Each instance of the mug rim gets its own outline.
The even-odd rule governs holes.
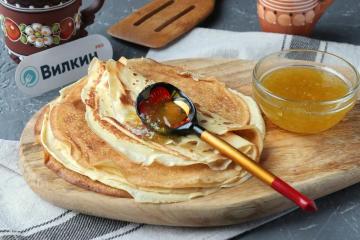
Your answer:
[[[36,8],[24,7],[18,7],[14,5],[8,3],[3,0],[0,0],[0,3],[2,6],[14,11],[20,12],[33,13],[37,13],[53,11],[61,9],[73,4],[74,3],[78,0],[69,0],[69,1],[64,3],[60,3],[59,5]]]

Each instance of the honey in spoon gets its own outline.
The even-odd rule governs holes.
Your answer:
[[[171,129],[175,129],[189,121],[188,115],[190,110],[189,106],[183,101],[182,101],[181,97],[174,98],[169,91],[162,87],[158,87],[151,90],[149,99],[144,99],[141,103],[140,101],[139,111],[146,123],[148,125],[156,131],[163,134],[167,133]]]

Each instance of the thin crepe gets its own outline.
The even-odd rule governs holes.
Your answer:
[[[45,149],[51,156],[46,165],[66,180],[85,188],[105,194],[123,197],[132,196],[136,201],[143,202],[163,203],[184,201],[218,191],[222,188],[236,186],[246,180],[249,176],[241,167],[226,159],[211,147],[194,135],[166,138],[158,136],[144,127],[135,113],[134,102],[136,96],[146,85],[165,79],[165,75],[173,79],[172,83],[182,89],[184,75],[187,80],[185,93],[196,100],[196,90],[206,98],[195,102],[199,111],[199,119],[201,124],[247,154],[258,162],[262,148],[264,133],[264,126],[259,109],[251,98],[229,89],[214,79],[208,78],[198,79],[184,70],[161,64],[145,59],[127,61],[123,59],[119,61],[103,61],[95,60],[91,63],[88,76],[61,91],[61,96],[50,105],[43,122],[41,134],[41,141]],[[213,107],[220,98],[221,94],[233,109],[225,108],[221,111],[215,113]],[[210,91],[211,96],[205,95],[197,89],[203,85]],[[149,78],[143,77],[141,71],[147,72],[153,68],[154,72]],[[212,96],[218,100],[211,100]]]
[[[80,92],[87,79],[83,80],[61,91],[61,97],[51,104],[49,111],[44,118],[41,134],[41,141],[47,152],[63,166],[67,169],[87,177],[94,182],[86,182],[89,189],[99,192],[105,191],[96,183],[99,182],[116,189],[121,189],[126,191],[139,202],[171,202],[184,201],[192,198],[209,194],[218,190],[222,187],[229,187],[239,184],[247,178],[247,174],[232,163],[226,170],[220,171],[211,170],[207,165],[199,164],[190,166],[168,167],[155,163],[149,166],[143,166],[135,163],[113,149],[104,141],[91,131],[88,127],[84,117],[85,113],[85,108],[80,98]],[[80,182],[81,178],[76,180],[73,173],[64,171],[62,177],[73,182]],[[107,127],[113,128],[108,124]]]
[[[210,146],[195,135],[180,136],[175,138],[171,137],[159,137],[143,125],[136,113],[134,105],[135,100],[140,91],[150,84],[159,81],[169,82],[184,91],[194,102],[197,108],[199,121],[206,129],[222,138],[258,162],[262,148],[264,133],[264,124],[259,109],[252,99],[234,91],[227,89],[224,84],[212,78],[204,78],[198,79],[183,69],[161,64],[148,59],[132,60],[128,61],[123,58],[118,61],[111,60],[104,62],[94,59],[89,69],[88,81],[82,92],[82,99],[86,106],[86,119],[89,126],[96,134],[106,141],[119,152],[125,154],[133,161],[139,164],[150,165],[156,163],[167,166],[187,166],[197,164],[205,164],[214,170],[223,170],[228,167],[231,161],[220,154]],[[103,125],[105,121],[115,128],[111,131],[105,131]],[[116,135],[120,132],[130,138],[125,140]],[[136,147],[137,152],[130,151]],[[133,146],[128,146],[130,141]]]

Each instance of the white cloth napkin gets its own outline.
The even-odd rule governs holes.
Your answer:
[[[342,57],[351,63],[358,69],[360,69],[360,46],[343,43],[332,42],[324,41],[298,36],[287,35],[274,33],[256,32],[235,32],[220,30],[201,28],[196,28],[178,41],[164,49],[156,50],[149,50],[147,57],[160,61],[185,58],[237,58],[251,60],[256,60],[268,54],[285,49],[308,49],[324,51],[332,53]]]
[[[214,240],[228,239],[255,228],[281,216],[293,210],[252,222],[225,227],[209,228],[194,228],[166,227],[132,223],[103,219],[89,216],[56,207],[39,198],[27,185],[22,177],[18,167],[18,141],[0,140],[0,239],[20,239],[24,238],[37,240],[46,239],[141,239],[171,240],[206,239]],[[301,37],[277,34],[251,32],[243,33],[197,28],[169,47],[161,50],[150,50],[147,56],[159,60],[166,60],[180,58],[203,57],[217,57],[251,59],[257,59],[265,54],[289,48],[304,48],[325,50],[343,56],[359,68],[359,60],[355,56],[360,54],[360,48],[353,45],[319,41]]]

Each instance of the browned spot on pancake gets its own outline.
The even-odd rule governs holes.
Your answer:
[[[95,88],[90,89],[90,92],[89,92],[87,100],[86,99],[85,104],[94,109],[96,108],[96,101],[95,96],[96,98],[95,92]]]
[[[178,73],[178,75],[184,78],[192,78],[192,74],[189,72],[180,72],[182,73]]]
[[[206,112],[202,112],[203,115],[210,118],[214,118],[213,117],[210,113]]]
[[[126,93],[121,95],[120,100],[122,104],[127,105],[133,105],[134,103],[135,102],[131,99],[130,92],[131,91],[125,90]]]
[[[193,103],[196,109],[200,109],[200,105],[197,103]]]
[[[207,120],[204,119],[199,122],[204,124],[207,123]]]
[[[81,99],[79,99],[75,101],[74,100],[73,105],[74,105],[76,109],[83,111],[85,111],[85,105],[83,103]]]
[[[197,81],[202,82],[204,82],[211,83],[218,80],[210,78],[202,78]]]
[[[213,152],[215,150],[213,149],[209,148],[211,149],[207,149],[202,152],[208,153],[206,152]]]
[[[193,145],[197,145],[197,141],[189,141],[188,144]]]
[[[44,149],[43,149],[44,163],[46,164],[50,159],[50,154]]]

